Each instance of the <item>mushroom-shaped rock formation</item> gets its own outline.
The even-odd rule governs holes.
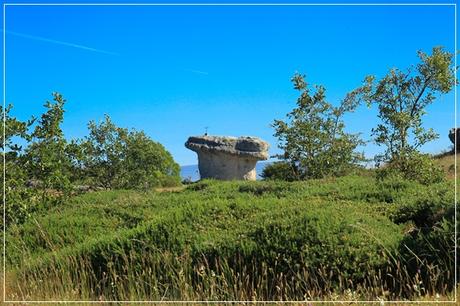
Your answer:
[[[454,145],[454,147],[456,142],[457,147],[455,151],[458,152],[460,151],[460,128],[453,128],[449,130],[449,138]]]
[[[201,178],[211,178],[223,180],[241,179],[244,180],[256,180],[256,172],[255,167],[258,160],[264,160],[268,159],[268,143],[256,137],[242,137],[206,136],[194,136],[190,137],[185,144],[187,148],[197,153],[198,157],[198,164]]]

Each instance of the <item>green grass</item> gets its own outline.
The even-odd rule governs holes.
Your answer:
[[[455,163],[456,155],[451,152],[445,152],[435,156],[435,162],[442,167],[446,174],[448,178],[453,179],[455,176]],[[457,170],[457,176],[458,174],[458,168]]]
[[[342,178],[289,183],[283,182],[231,182],[201,181],[182,190],[160,192],[110,191],[85,194],[71,199],[62,205],[36,215],[23,225],[10,228],[7,234],[7,269],[9,273],[8,295],[14,299],[26,299],[155,300],[284,300],[325,299],[348,296],[352,299],[409,299],[450,294],[453,284],[446,287],[441,286],[452,279],[452,256],[436,246],[439,256],[447,255],[442,262],[423,257],[424,248],[417,249],[421,254],[408,255],[407,246],[414,251],[419,237],[408,230],[413,226],[425,231],[441,224],[443,219],[428,220],[431,215],[448,210],[453,196],[451,182],[428,187],[408,182],[379,184],[371,177],[350,176]],[[412,263],[411,257],[420,259]]]

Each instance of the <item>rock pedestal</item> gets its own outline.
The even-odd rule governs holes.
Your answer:
[[[455,147],[455,142],[457,143],[456,152],[460,152],[460,128],[453,128],[449,130],[449,138],[454,145]],[[456,138],[456,142],[455,140]]]
[[[256,180],[256,172],[255,167],[258,160],[264,160],[268,159],[268,143],[256,137],[244,137],[206,136],[193,136],[189,138],[185,144],[187,148],[197,153],[198,157],[198,163],[201,179],[207,178],[211,178],[223,180]]]

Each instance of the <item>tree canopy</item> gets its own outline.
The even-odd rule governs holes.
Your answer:
[[[345,132],[345,125],[343,119],[345,113],[354,111],[357,106],[357,100],[346,98],[336,107],[326,101],[325,88],[317,85],[313,91],[305,80],[305,76],[297,73],[292,78],[294,89],[300,92],[295,108],[287,115],[287,121],[275,120],[272,125],[275,130],[275,135],[279,141],[279,148],[283,150],[283,154],[277,156],[289,165],[280,167],[290,179],[320,178],[331,175],[343,175],[363,159],[363,155],[354,151],[362,142],[358,135]],[[264,174],[269,175],[270,167]]]
[[[418,52],[420,63],[405,70],[394,68],[378,81],[375,76],[370,75],[365,78],[363,86],[354,91],[355,98],[364,100],[369,106],[376,105],[379,112],[378,117],[381,122],[371,131],[376,143],[385,147],[385,152],[381,155],[377,156],[377,160],[387,162],[406,156],[418,151],[424,144],[439,137],[432,128],[423,127],[422,117],[426,114],[426,107],[434,102],[437,96],[449,92],[457,82],[454,75],[453,54],[446,51],[441,47],[434,47],[431,54],[427,54],[422,51]]]

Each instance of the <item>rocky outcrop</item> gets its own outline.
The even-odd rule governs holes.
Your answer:
[[[245,137],[211,136],[205,135],[203,136],[193,136],[189,138],[185,144],[187,148],[197,153],[198,157],[198,164],[201,178],[211,178],[225,180],[239,179],[244,180],[256,180],[256,172],[255,167],[258,160],[264,160],[268,159],[268,152],[269,144],[261,139],[254,137]]]
[[[455,147],[455,143],[457,143],[456,151],[459,152],[460,150],[460,128],[453,128],[449,130],[449,138],[454,145]],[[455,140],[456,138],[456,141]]]

